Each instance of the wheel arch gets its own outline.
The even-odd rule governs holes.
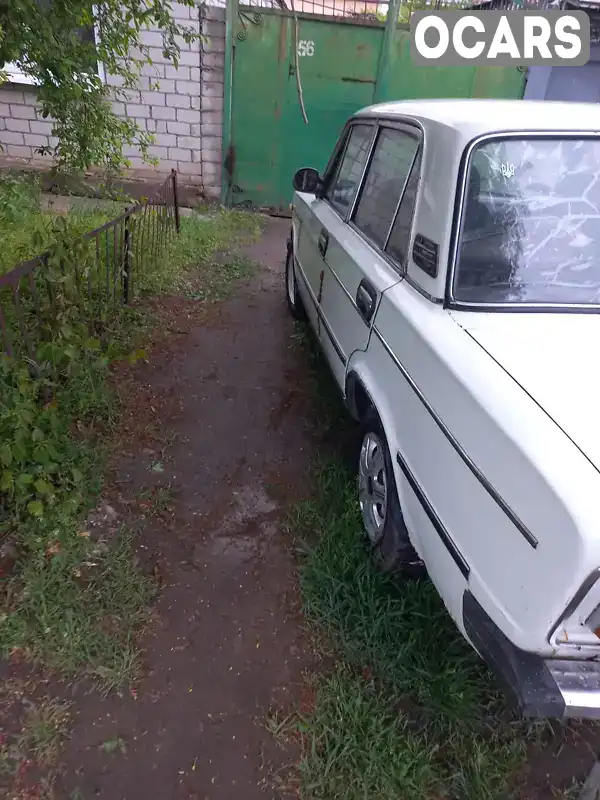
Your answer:
[[[380,405],[375,402],[374,398],[377,394],[377,381],[364,357],[365,352],[356,353],[356,360],[349,363],[346,375],[345,392],[345,401],[350,414],[360,423],[366,410],[372,407],[380,419],[390,451],[397,489],[401,505],[405,505],[404,487],[401,478],[400,469],[395,458],[398,441],[398,435],[391,408],[383,395],[383,403]]]
[[[378,406],[373,399],[375,379],[364,360],[359,357],[347,370],[345,386],[345,401],[350,414],[360,423],[365,417],[367,410],[372,409],[376,413],[380,421],[388,446],[393,476],[400,506],[402,510],[404,523],[410,544],[419,558],[423,558],[418,533],[413,528],[404,511],[406,504],[405,486],[402,481],[397,461],[395,457],[397,438],[397,433],[389,405],[384,402],[382,407]]]
[[[373,408],[378,413],[379,413],[370,393],[366,387],[362,378],[353,367],[347,372],[345,384],[345,399],[347,407],[354,420],[361,421],[369,408]]]

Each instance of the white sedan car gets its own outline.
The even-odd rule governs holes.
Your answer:
[[[324,174],[305,168],[294,177],[293,223],[286,268],[287,301],[294,316],[307,315],[348,406],[365,430],[358,466],[359,499],[365,530],[381,568],[394,572],[422,561],[462,634],[491,666],[526,716],[600,717],[600,478],[600,369],[594,355],[600,336],[600,106],[593,104],[487,100],[386,102],[363,110],[348,121]]]

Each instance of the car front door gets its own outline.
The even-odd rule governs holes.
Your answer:
[[[316,214],[320,227],[320,253],[323,263],[323,279],[321,297],[321,341],[339,384],[344,389],[347,359],[357,350],[366,350],[376,310],[382,293],[402,279],[402,272],[384,251],[420,144],[419,130],[411,126],[382,124],[377,131],[360,187],[345,208],[340,207],[336,199],[345,186],[340,184],[344,177],[343,162],[338,176],[334,177]]]
[[[324,278],[325,263],[323,256],[327,249],[331,228],[335,228],[336,223],[342,225],[354,200],[364,172],[376,127],[375,121],[367,120],[348,126],[340,138],[324,177],[324,192],[322,197],[304,193],[297,193],[294,211],[294,225],[296,232],[295,250],[297,270],[299,274],[298,285],[309,317],[319,335],[319,339],[323,340],[322,316],[320,307]]]

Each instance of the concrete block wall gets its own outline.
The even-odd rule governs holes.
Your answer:
[[[190,44],[181,43],[180,65],[176,69],[162,54],[162,37],[158,30],[142,31],[141,41],[149,47],[154,65],[143,67],[137,90],[127,90],[126,95],[112,104],[117,116],[134,118],[141,129],[152,133],[156,140],[148,152],[160,162],[155,168],[143,161],[136,147],[126,147],[125,154],[131,163],[130,177],[156,179],[157,174],[176,168],[182,181],[199,186],[206,197],[218,199],[221,182],[223,89],[225,29],[225,8],[212,5],[192,8],[174,3],[173,12],[176,20],[201,32],[204,40]],[[30,163],[37,166],[49,165],[52,158],[35,153],[37,148],[52,146],[56,143],[52,136],[52,122],[41,117],[32,87],[8,82],[0,87],[0,154],[5,165],[9,159],[17,164]],[[107,76],[107,83],[114,86],[119,84],[116,76]]]

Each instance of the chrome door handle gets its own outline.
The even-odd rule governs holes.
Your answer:
[[[367,324],[372,318],[375,310],[377,298],[377,291],[367,280],[363,279],[360,283],[357,291],[356,300],[356,304],[359,312]]]

